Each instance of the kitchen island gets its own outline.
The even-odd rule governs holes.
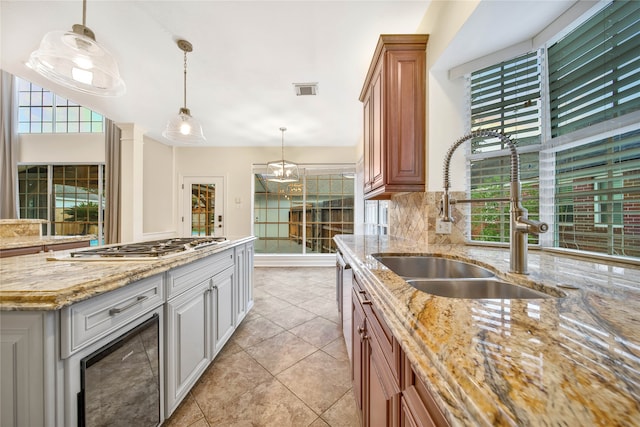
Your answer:
[[[158,423],[169,417],[253,306],[253,237],[231,238],[221,243],[150,259],[78,260],[69,257],[71,250],[3,258],[0,262],[0,343],[2,347],[0,377],[3,394],[0,425],[71,426],[79,423],[85,391],[83,379],[90,360],[153,319],[156,332],[145,350],[157,355],[155,368],[151,370],[151,388],[158,390],[158,398],[150,405]],[[132,412],[139,411],[142,401],[133,401]],[[116,421],[126,423],[123,410]],[[128,361],[136,359],[125,354]]]
[[[540,251],[530,251],[528,276],[509,273],[509,254],[507,249],[459,245],[430,245],[388,236],[341,235],[336,238],[337,246],[352,268],[355,279],[364,286],[368,298],[392,333],[411,368],[427,389],[448,424],[456,426],[486,425],[640,426],[640,267],[558,255]],[[430,254],[470,262],[491,269],[500,279],[546,293],[550,298],[501,300],[461,299],[440,297],[416,290],[371,255],[381,253],[406,254]],[[399,392],[402,411],[406,409],[404,392]]]

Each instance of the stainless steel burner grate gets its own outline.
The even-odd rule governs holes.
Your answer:
[[[183,252],[190,249],[195,249],[227,241],[225,237],[207,237],[178,238],[127,244],[98,248],[74,252],[69,255],[74,258],[129,258],[133,257],[140,258],[156,258],[172,254]]]

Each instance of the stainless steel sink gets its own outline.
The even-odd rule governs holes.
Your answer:
[[[490,278],[496,276],[492,272],[482,267],[472,264],[457,260],[427,255],[410,255],[374,254],[373,257],[396,274],[405,278],[430,278],[445,279],[468,278]]]
[[[407,282],[413,287],[421,291],[440,296],[452,298],[475,299],[533,299],[552,298],[549,295],[516,285],[511,284],[495,279],[457,279],[453,280],[415,279],[408,279]]]
[[[408,255],[382,253],[373,255],[374,258],[398,275],[402,277],[413,287],[421,291],[440,296],[452,298],[477,299],[530,299],[551,298],[551,296],[528,288],[504,282],[497,278],[493,272],[480,266],[457,260],[427,255]]]

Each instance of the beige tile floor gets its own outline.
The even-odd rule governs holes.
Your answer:
[[[254,274],[254,307],[227,344],[164,426],[175,427],[235,426],[320,427],[355,427],[360,425],[350,381],[350,369],[335,301],[335,270],[331,268],[256,268]]]

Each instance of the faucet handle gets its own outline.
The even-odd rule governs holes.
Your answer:
[[[548,224],[544,222],[529,219],[521,216],[517,218],[516,225],[516,229],[521,232],[536,234],[539,234],[547,232],[549,228]]]

